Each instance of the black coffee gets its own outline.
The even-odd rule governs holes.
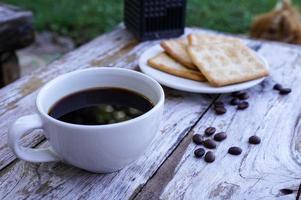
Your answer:
[[[116,88],[96,88],[82,91],[67,96],[60,100],[50,109],[49,114],[52,117],[61,121],[74,124],[89,125],[98,125],[111,124],[129,120],[137,117],[143,114],[152,109],[153,105],[147,98],[142,95],[132,91],[124,89]]]

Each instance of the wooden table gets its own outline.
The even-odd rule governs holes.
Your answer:
[[[137,61],[142,52],[159,41],[139,43],[120,25],[113,31],[99,37],[87,44],[68,54],[61,59],[11,84],[0,90],[0,170],[0,199],[9,199],[136,199],[262,199],[295,199],[301,180],[301,47],[285,44],[247,40],[248,44],[255,49],[268,60],[271,68],[271,77],[267,78],[263,83],[248,90],[250,106],[246,111],[238,111],[233,107],[227,105],[228,111],[225,115],[217,116],[212,110],[212,102],[220,100],[228,103],[229,95],[212,95],[188,93],[165,88],[166,99],[164,117],[161,125],[160,132],[143,156],[131,165],[116,173],[108,174],[92,174],[62,163],[51,163],[35,164],[22,161],[16,158],[8,147],[6,136],[8,126],[20,116],[36,112],[34,102],[38,89],[50,80],[62,74],[82,68],[109,66],[138,70]],[[220,143],[215,151],[216,161],[211,164],[207,164],[201,159],[196,159],[193,154],[196,145],[191,142],[192,134],[202,133],[207,126],[214,126],[220,131],[228,132],[228,137],[224,142]],[[38,147],[47,145],[42,133],[38,131],[26,136],[22,141],[23,145]],[[293,92],[289,95],[282,96],[272,89],[275,81],[292,88]],[[239,146],[244,150],[240,156],[232,156],[227,153],[227,149],[233,145]],[[261,136],[262,144],[256,146],[248,144],[248,137],[254,134]],[[186,32],[197,31],[205,31],[198,29],[187,29]]]

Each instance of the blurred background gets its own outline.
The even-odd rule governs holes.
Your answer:
[[[88,41],[94,37],[104,32],[110,31],[113,27],[122,21],[123,15],[123,0],[62,0],[58,1],[52,0],[4,0],[2,2],[18,6],[30,10],[34,13],[35,21],[35,26],[38,31],[51,31],[70,38],[74,41],[75,45],[79,45]],[[243,34],[248,32],[253,17],[259,14],[270,11],[278,1],[276,0],[195,0],[188,0],[186,26],[196,26],[226,32]],[[301,5],[301,0],[294,0],[295,5]]]
[[[28,47],[17,51],[18,60],[21,67],[21,76],[25,75],[40,67],[44,66],[80,45],[85,43],[97,36],[112,29],[123,20],[123,0],[62,0],[58,1],[52,0],[2,0],[2,3],[16,6],[32,12],[34,16],[34,25],[36,32],[36,38],[34,43]],[[248,34],[251,26],[252,20],[258,15],[273,10],[278,1],[276,0],[229,0],[225,1],[221,0],[187,0],[186,21],[186,26],[195,26],[229,33],[240,34]],[[294,5],[301,6],[301,0],[293,0]],[[299,37],[301,42],[301,23]],[[294,29],[295,25],[290,26]],[[291,19],[290,15],[287,19]],[[279,26],[283,26],[280,22]],[[280,32],[284,28],[280,28]]]

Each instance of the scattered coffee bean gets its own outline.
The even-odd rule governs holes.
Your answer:
[[[292,90],[289,88],[281,88],[279,92],[279,94],[283,95],[287,95],[287,94],[291,93]]]
[[[203,141],[204,148],[205,147],[209,149],[215,149],[216,147],[216,143],[211,139],[207,139]]]
[[[222,106],[220,107],[224,107],[224,103],[220,101],[216,101],[215,103],[214,101],[214,106],[217,107]]]
[[[240,155],[242,153],[242,149],[239,147],[231,147],[228,149],[228,153],[232,155]]]
[[[203,143],[203,140],[201,135],[199,134],[195,134],[192,139],[195,144],[200,145]]]
[[[253,135],[255,136],[251,136],[249,139],[249,143],[252,144],[256,144],[254,145],[259,144],[260,144],[261,140],[260,137]]]
[[[214,109],[216,114],[219,115],[225,114],[227,111],[225,107],[218,106],[220,107],[215,107]]]
[[[210,163],[214,162],[215,158],[215,156],[213,152],[209,151],[205,154],[205,156],[204,160],[208,163]]]
[[[230,105],[238,105],[239,101],[240,103],[239,99],[235,98],[234,98],[230,101]]]
[[[203,148],[199,148],[195,150],[194,153],[195,157],[199,158],[203,157],[203,156],[205,153],[205,149]]]
[[[297,192],[296,199],[298,199],[299,200],[301,196],[301,184],[300,184]]]
[[[282,86],[282,85],[277,83],[277,84],[274,85],[273,89],[276,90],[280,91],[283,87]]]
[[[240,102],[237,106],[238,111],[239,110],[243,110],[249,107],[249,103],[246,101],[242,101],[244,102]]]
[[[293,190],[284,188],[285,189],[280,189],[280,192],[285,195],[288,195],[293,193],[294,191]]]
[[[216,132],[216,128],[212,127],[209,127],[205,129],[205,134],[206,136],[210,136],[214,134]]]
[[[219,142],[225,140],[227,138],[227,134],[225,132],[221,132],[214,135],[214,140]]]
[[[243,92],[237,96],[240,100],[245,100],[249,98],[249,95],[245,92]]]
[[[247,93],[248,92],[240,91],[236,91],[238,92],[234,92],[233,91],[232,96],[237,98],[242,99],[247,97],[248,98],[249,97]]]
[[[240,91],[236,91],[238,92],[234,92],[231,94],[232,96],[237,98],[242,92]]]

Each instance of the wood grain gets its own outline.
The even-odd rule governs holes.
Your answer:
[[[260,52],[267,59],[271,66],[272,76],[261,84],[249,90],[250,98],[250,108],[243,111],[237,111],[235,107],[229,105],[227,114],[217,117],[212,110],[205,114],[193,129],[191,133],[202,133],[207,126],[216,126],[218,131],[226,131],[228,135],[227,139],[219,144],[215,151],[216,161],[211,164],[205,163],[203,159],[196,159],[192,154],[197,145],[191,144],[187,146],[187,140],[192,138],[190,134],[181,143],[177,149],[188,146],[184,149],[185,153],[175,151],[169,158],[170,160],[179,159],[178,154],[183,155],[181,160],[172,172],[172,177],[156,198],[150,199],[192,199],[295,199],[301,180],[301,107],[300,99],[301,95],[300,85],[301,77],[301,49],[294,49],[270,44],[266,44],[261,47]],[[147,195],[156,193],[157,188],[151,185],[152,180],[165,174],[165,162],[153,177],[143,188],[137,199],[142,199]],[[282,96],[272,89],[275,81],[281,83],[287,87],[291,87],[293,91],[290,95]],[[238,146],[243,149],[243,153],[237,157],[227,154],[227,149],[232,146]],[[248,138],[252,135],[259,135],[263,142],[258,146],[248,144]],[[230,95],[222,95],[219,100],[229,103]]]

